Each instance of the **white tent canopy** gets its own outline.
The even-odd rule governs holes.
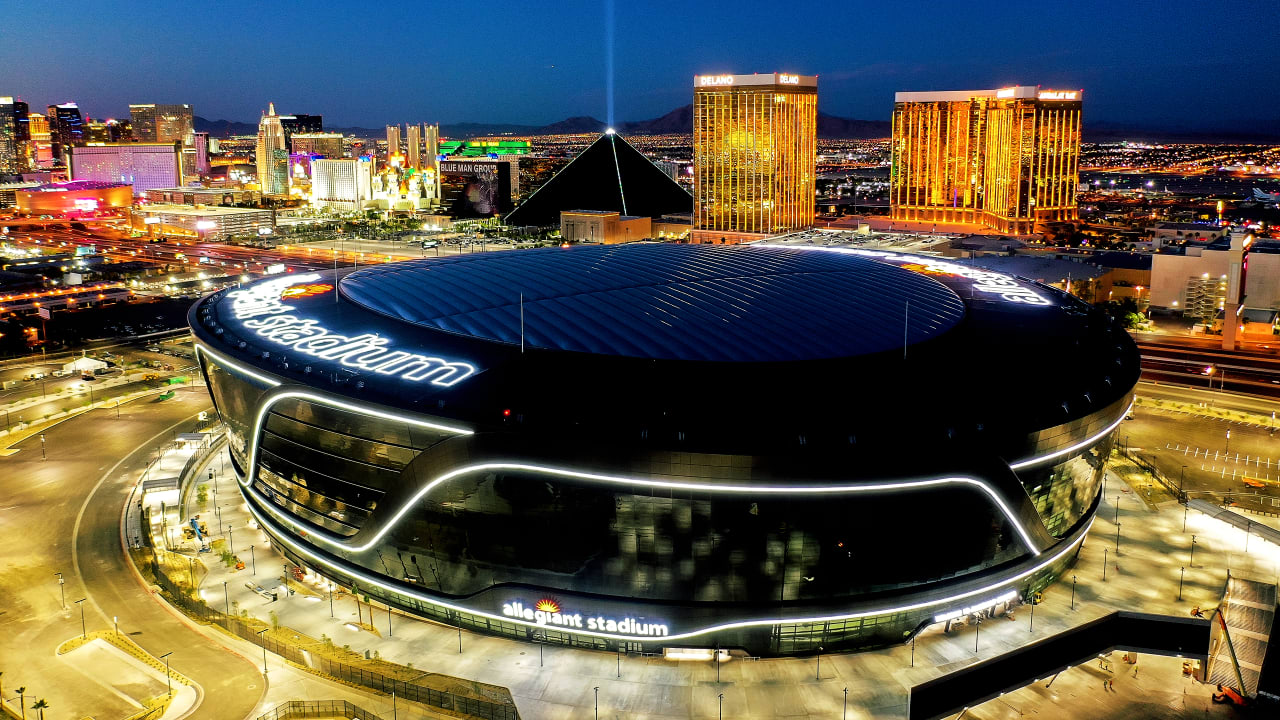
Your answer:
[[[105,362],[87,357],[81,357],[71,362],[64,364],[62,368],[64,372],[75,373],[92,372],[99,369],[104,369],[108,366]]]

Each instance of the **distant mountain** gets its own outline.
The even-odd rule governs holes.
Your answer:
[[[592,117],[586,116],[575,116],[567,119],[531,130],[528,134],[535,135],[556,135],[590,133],[600,133],[606,129],[605,123]]]
[[[1173,128],[1157,129],[1132,125],[1093,121],[1085,124],[1084,140],[1088,142],[1105,142],[1126,140],[1165,143],[1280,143],[1280,133],[1269,128],[1280,127],[1280,122],[1263,125],[1266,129],[1259,131],[1209,131]],[[452,139],[504,134],[529,136],[601,133],[607,128],[605,122],[590,116],[576,116],[543,126],[503,123],[486,123],[466,122],[441,125],[441,134]],[[890,121],[851,119],[819,113],[817,119],[817,136],[826,139],[862,139],[887,138],[891,133]],[[623,136],[692,133],[692,105],[685,105],[656,118],[618,123],[616,128]],[[234,135],[256,135],[258,125],[228,120],[208,120],[198,116],[194,117],[195,130],[209,133],[216,138]],[[385,136],[385,128],[333,127],[325,130],[366,138],[381,138]]]
[[[207,132],[213,137],[229,137],[235,135],[256,135],[258,125],[227,120],[209,120],[196,115],[193,120],[195,132]]]
[[[1263,124],[1268,130],[1240,131],[1210,131],[1181,128],[1156,129],[1127,124],[1104,122],[1089,122],[1084,125],[1083,140],[1087,142],[1113,142],[1126,141],[1160,143],[1280,143],[1280,132],[1270,128],[1280,128],[1280,121]]]

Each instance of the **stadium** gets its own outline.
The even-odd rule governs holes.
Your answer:
[[[902,642],[933,623],[1015,602],[1048,585],[1073,562],[1096,511],[1113,433],[1126,416],[1139,374],[1138,351],[1123,329],[1089,306],[1050,287],[942,259],[851,248],[638,244],[487,253],[267,278],[206,296],[189,315],[203,372],[222,421],[245,500],[259,525],[291,560],[363,595],[425,618],[489,634],[590,648],[659,652],[666,648],[739,648],[752,655],[783,655],[867,648]]]

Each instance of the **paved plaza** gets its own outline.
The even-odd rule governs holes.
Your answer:
[[[417,668],[508,687],[523,718],[571,718],[593,710],[597,686],[602,717],[709,718],[719,715],[740,718],[803,717],[904,718],[909,687],[1118,610],[1185,615],[1197,606],[1211,610],[1219,601],[1229,572],[1273,582],[1280,567],[1280,550],[1253,536],[1246,553],[1244,533],[1195,512],[1187,514],[1173,501],[1152,504],[1110,472],[1103,502],[1076,566],[1046,592],[1032,619],[1031,606],[1021,606],[1013,615],[945,632],[940,624],[925,630],[915,643],[877,651],[808,658],[729,660],[717,672],[711,661],[677,661],[524,643],[466,632],[452,628],[387,612],[386,607],[359,604],[346,593],[335,594],[332,609],[323,581],[310,577],[311,589],[271,602],[245,586],[247,582],[269,590],[280,587],[285,561],[251,520],[221,457],[209,462],[218,479],[207,506],[187,510],[201,513],[215,539],[232,535],[237,555],[247,561],[253,544],[253,562],[240,571],[224,566],[210,552],[200,556],[209,570],[201,582],[201,594],[214,609],[230,608],[295,629],[314,638],[329,637],[339,646]],[[1096,674],[1085,665],[1063,674],[1051,687],[1033,686],[969,711],[975,717],[1006,717],[999,707],[1072,706],[1092,717],[1162,717],[1151,708],[1197,707],[1200,713],[1226,711],[1207,702],[1211,689],[1184,677],[1179,663],[1142,655],[1142,677],[1116,680],[1117,693],[1102,694]],[[1194,565],[1189,556],[1195,536]]]

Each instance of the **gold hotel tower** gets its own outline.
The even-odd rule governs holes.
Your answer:
[[[811,227],[815,209],[817,77],[782,73],[742,75],[701,75],[694,78],[693,128],[694,156],[694,217],[691,240],[695,242],[734,243]]]
[[[889,185],[892,220],[981,224],[1007,234],[1032,234],[1038,223],[1077,220],[1082,91],[1045,90],[1038,87],[1022,86],[991,90],[896,93],[892,124],[892,167]]]

